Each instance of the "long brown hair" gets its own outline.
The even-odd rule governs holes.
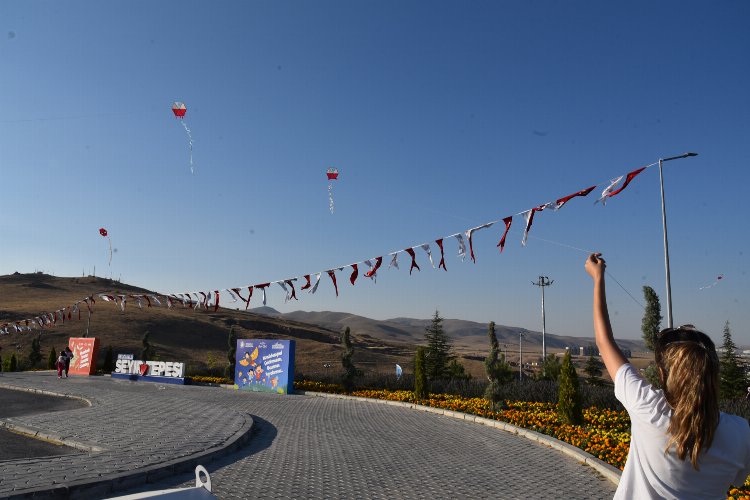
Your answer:
[[[678,457],[683,461],[689,455],[693,467],[698,470],[698,458],[700,453],[711,446],[720,415],[718,404],[719,370],[719,362],[714,345],[708,336],[689,325],[674,329],[663,330],[657,339],[655,349],[657,368],[666,399],[673,411],[668,430],[670,437],[665,451],[669,451],[674,445]]]

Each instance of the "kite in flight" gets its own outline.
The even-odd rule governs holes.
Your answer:
[[[338,179],[338,170],[335,168],[329,168],[326,173],[327,174],[327,178],[329,182],[328,186],[329,202],[329,207],[332,215],[334,211],[333,188],[333,181]]]
[[[713,283],[705,285],[699,288],[699,290],[702,290],[712,288],[716,286],[724,279],[724,275],[723,274],[719,274]]]
[[[108,235],[108,231],[104,228],[103,227],[99,229],[99,233],[102,237],[106,237],[108,239],[109,245],[109,265],[111,268],[112,250],[111,240]]]
[[[189,141],[190,165],[191,173],[194,173],[192,152],[193,150],[193,142],[190,129],[189,129],[184,120],[187,109],[185,104],[181,102],[175,101],[172,106],[172,110],[175,116],[175,117],[179,119],[186,132],[188,136]]]

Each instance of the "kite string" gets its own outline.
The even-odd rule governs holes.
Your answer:
[[[574,246],[554,241],[541,238],[531,235],[529,235],[529,238],[532,238],[549,243],[579,251],[587,255],[594,253]],[[645,310],[645,306],[640,302],[618,281],[610,272],[605,269],[605,273],[638,305]]]
[[[188,136],[189,140],[190,162],[191,173],[194,173],[193,164],[193,142],[191,132],[184,120],[180,120]]]

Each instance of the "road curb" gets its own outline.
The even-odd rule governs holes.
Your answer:
[[[69,482],[53,487],[44,487],[25,490],[3,497],[11,500],[32,499],[74,499],[103,498],[124,490],[164,479],[177,474],[194,470],[197,465],[204,465],[223,456],[239,450],[251,440],[254,422],[249,414],[240,413],[243,423],[240,428],[220,445],[193,454],[134,470],[95,479]],[[70,446],[80,450],[93,453],[107,451],[90,444],[71,441],[64,438],[0,420],[0,426],[32,437]],[[2,388],[84,400],[91,406],[91,402],[83,397],[30,388],[26,388],[5,384],[0,384]]]
[[[618,486],[623,471],[572,445],[550,436],[504,422],[455,411],[404,402],[359,397],[337,394],[295,390],[295,394],[329,398],[354,400],[396,406],[446,416],[452,418],[469,421],[515,434],[549,447],[569,456],[591,467],[613,483]]]

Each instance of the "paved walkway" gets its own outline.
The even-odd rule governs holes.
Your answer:
[[[416,498],[439,497],[464,498],[611,498],[616,486],[593,469],[564,454],[511,433],[465,421],[385,404],[301,395],[284,396],[233,391],[225,389],[113,380],[108,377],[75,378],[59,381],[51,372],[3,374],[0,386],[51,391],[87,398],[93,406],[62,412],[4,419],[6,423],[75,444],[83,451],[75,455],[1,462],[0,496],[46,498],[101,498],[144,490],[142,484],[149,480],[146,490],[192,485],[194,464],[201,463],[210,471],[214,493],[220,498]]]

